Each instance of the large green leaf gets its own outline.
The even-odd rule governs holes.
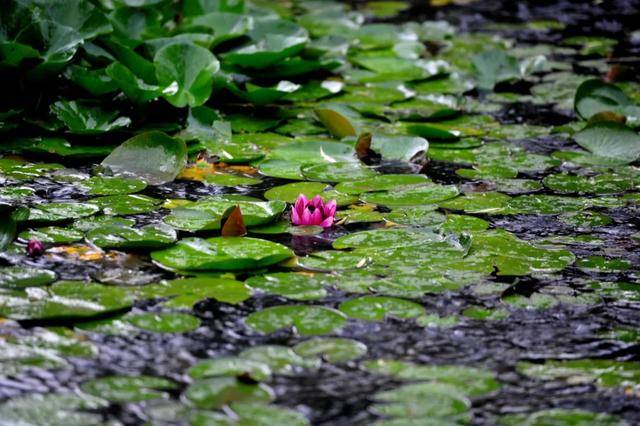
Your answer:
[[[597,156],[629,163],[634,161],[640,157],[640,136],[633,130],[622,124],[611,122],[599,122],[588,126],[584,129],[574,135],[574,139],[577,143]]]
[[[192,106],[198,106],[204,104],[211,94],[213,82],[213,74],[219,70],[220,66],[218,61],[210,51],[202,47],[189,43],[176,43],[166,45],[157,52],[154,58],[158,83],[165,87],[162,94],[168,102],[177,107]]]
[[[80,134],[98,134],[123,128],[131,125],[131,120],[127,117],[122,116],[118,117],[119,113],[116,111],[106,111],[98,107],[93,107],[82,104],[75,101],[59,101],[51,105],[51,112],[55,114],[67,127],[71,133]]]
[[[578,88],[575,95],[574,108],[577,114],[582,118],[586,120],[600,113],[607,112],[611,112],[629,117],[634,121],[640,120],[640,109],[633,102],[620,88],[613,84],[606,83],[599,79],[591,79],[583,82]]]
[[[307,31],[293,22],[277,19],[263,19],[255,22],[253,30],[249,34],[252,40],[250,43],[225,54],[224,58],[226,62],[248,68],[262,69],[278,63],[288,57],[294,55],[302,50],[309,39]]]
[[[220,237],[207,239],[191,238],[182,240],[174,247],[161,251],[156,251],[151,254],[153,259],[168,268],[190,270],[236,270],[253,269],[271,265],[294,256],[293,252],[281,244],[259,239],[243,237]]]
[[[172,138],[161,132],[153,131],[134,136],[115,149],[108,157],[103,160],[102,165],[108,168],[116,174],[137,176],[152,185],[159,185],[163,183],[172,181],[179,173],[186,164],[187,156],[187,150],[184,142]]]
[[[121,288],[105,286],[100,284],[68,281],[54,283],[51,287],[39,288],[30,287],[24,291],[16,291],[0,294],[0,315],[8,318],[20,320],[67,319],[75,320],[99,315],[128,308],[132,305],[133,301],[127,291]]]
[[[297,332],[303,335],[316,335],[329,333],[340,327],[346,322],[345,315],[336,310],[321,306],[293,305],[286,305],[267,308],[253,313],[247,317],[246,322],[249,326],[258,331],[265,333],[270,333],[286,327],[293,326]]]

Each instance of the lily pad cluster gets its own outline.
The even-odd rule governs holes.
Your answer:
[[[354,397],[323,383],[332,374],[361,397],[359,420],[380,425],[439,424],[625,424],[621,416],[584,410],[585,404],[564,403],[558,408],[480,411],[487,400],[503,400],[516,379],[540,386],[579,384],[626,398],[638,392],[640,376],[634,363],[625,359],[637,343],[636,319],[618,320],[640,302],[637,208],[640,201],[640,86],[614,58],[619,40],[595,36],[564,37],[565,23],[547,20],[459,29],[447,21],[406,22],[420,6],[403,1],[371,2],[230,0],[14,0],[0,5],[0,72],[6,87],[0,112],[0,298],[0,377],[17,383],[35,372],[41,377],[80,368],[79,382],[55,392],[0,396],[0,419],[16,424],[116,424],[132,415],[152,424],[310,425],[318,420],[317,407]],[[536,327],[550,317],[563,323],[587,317],[592,321],[565,334],[589,340],[588,357],[573,356],[570,348],[532,349],[518,327]],[[302,195],[339,209],[321,226],[296,226],[291,207]],[[127,365],[105,365],[115,342],[127,348]],[[504,351],[509,359],[493,359],[484,348],[465,358],[465,350],[478,343]],[[456,10],[458,2],[431,0],[422,7]],[[161,348],[158,365],[140,357],[152,346]],[[616,347],[605,360],[594,338]],[[540,114],[524,120],[512,118],[518,108]],[[315,386],[314,404],[306,405],[305,386]],[[623,43],[637,43],[637,32]],[[26,250],[37,241],[41,250]]]

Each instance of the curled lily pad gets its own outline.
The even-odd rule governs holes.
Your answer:
[[[584,81],[578,88],[575,95],[574,108],[578,115],[583,119],[587,120],[601,113],[608,112],[619,114],[623,116],[630,116],[636,120],[640,119],[640,110],[626,94],[617,86],[598,79],[592,79]]]
[[[328,308],[320,306],[292,305],[285,306],[276,306],[252,313],[247,317],[246,322],[249,326],[258,331],[265,333],[270,333],[280,329],[292,326],[302,335],[316,335],[329,333],[337,328],[341,327],[345,322],[345,316],[341,312]]]
[[[380,135],[373,135],[371,142],[371,150],[379,154],[383,160],[392,161],[398,161],[409,162],[415,159],[420,154],[426,154],[429,145],[426,139],[418,137],[390,136]]]
[[[334,137],[341,139],[350,136],[357,136],[357,130],[351,122],[348,117],[342,114],[340,110],[325,108],[320,108],[313,110],[318,118]]]
[[[220,237],[207,239],[191,238],[179,241],[176,246],[165,250],[152,252],[152,258],[164,266],[169,268],[189,270],[234,270],[253,269],[271,265],[294,256],[293,252],[281,244],[259,239],[244,237]]]

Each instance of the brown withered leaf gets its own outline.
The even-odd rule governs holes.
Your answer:
[[[230,237],[243,236],[247,234],[247,232],[242,213],[239,205],[237,205],[228,209],[223,216],[222,220],[221,235],[224,237]]]
[[[371,155],[371,151],[370,146],[371,148],[372,135],[369,133],[365,133],[360,135],[357,141],[355,148],[358,159],[362,160],[363,159],[368,157]]]

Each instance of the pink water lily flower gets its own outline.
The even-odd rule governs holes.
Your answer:
[[[300,194],[296,201],[292,210],[292,214],[291,218],[294,225],[299,225],[308,226],[313,225],[328,228],[333,225],[335,215],[337,206],[335,200],[330,200],[325,204],[322,198],[318,194],[310,201],[305,195]]]

